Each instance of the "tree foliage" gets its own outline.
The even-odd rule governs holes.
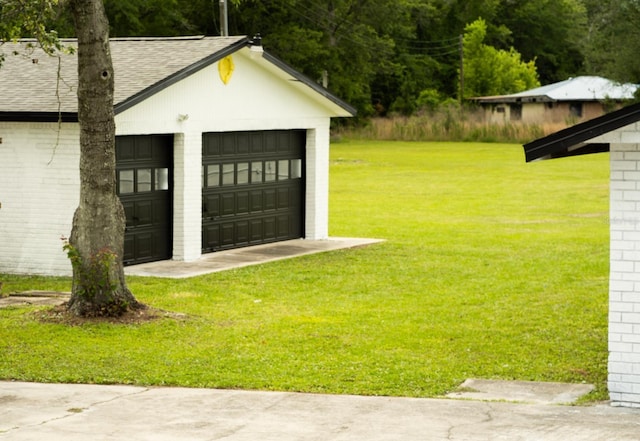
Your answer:
[[[459,39],[467,26],[481,17],[486,23],[485,45],[496,49],[508,61],[518,52],[523,60],[533,60],[541,83],[546,84],[582,74],[597,74],[627,81],[638,77],[640,70],[634,56],[638,39],[632,38],[637,32],[640,15],[636,0],[286,0],[231,0],[229,7],[229,27],[232,34],[254,35],[261,32],[265,48],[316,81],[328,80],[328,88],[356,106],[362,116],[392,112],[411,113],[420,107],[418,99],[423,91],[436,90],[443,101],[458,96],[459,90],[460,50]],[[215,35],[220,33],[218,0],[104,0],[113,36],[169,36],[190,34]],[[50,23],[60,36],[75,36],[69,13],[59,13]],[[26,26],[13,35],[34,35],[38,29]],[[41,2],[56,4],[51,0],[20,0],[36,6]]]
[[[500,49],[485,44],[487,29],[486,22],[481,18],[466,26],[464,38],[464,61],[463,65],[464,77],[464,98],[470,97],[500,95],[515,93],[540,86],[534,61],[523,62],[519,53],[512,48],[508,50]]]
[[[640,59],[634,55],[639,51],[640,7],[636,0],[243,0],[229,0],[229,33],[250,36],[260,32],[265,48],[316,81],[328,81],[329,89],[356,106],[362,116],[392,112],[411,113],[420,107],[419,97],[423,91],[436,91],[443,101],[459,94],[460,48],[459,39],[467,26],[482,17],[487,27],[483,45],[496,50],[492,55],[509,64],[519,53],[522,60],[534,60],[540,83],[546,84],[582,74],[600,75],[623,81],[640,81]],[[104,0],[112,36],[219,35],[219,0]],[[75,36],[72,19],[67,9],[57,7],[57,0],[2,0],[0,4],[3,16],[9,14],[11,4],[27,5],[35,18],[39,11],[48,13],[50,26],[61,36]],[[3,36],[35,36],[42,33],[41,21],[26,21],[15,28],[16,20],[0,23]]]
[[[599,72],[604,76],[624,82],[640,83],[640,34],[640,3],[636,0],[605,0],[601,1],[585,0],[589,13],[589,30],[585,35],[587,40],[587,70],[594,72]]]

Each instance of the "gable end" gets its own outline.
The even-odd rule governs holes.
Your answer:
[[[132,107],[164,89],[205,68],[225,57],[245,47],[249,44],[249,38],[246,37],[233,44],[197,62],[186,67],[172,75],[165,78],[159,82],[148,87],[135,94],[114,106],[114,111],[116,115]]]

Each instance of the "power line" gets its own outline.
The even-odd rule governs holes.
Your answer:
[[[424,49],[424,46],[435,49],[458,49],[459,36],[435,40],[421,40],[408,38],[394,37],[393,41],[397,43],[402,43],[413,48]],[[326,17],[316,11],[324,9],[322,5],[312,0],[307,0],[303,3],[299,3],[297,6],[304,9],[313,16],[313,18],[302,14],[294,7],[293,11],[304,17],[312,23],[317,25],[320,22],[326,21]],[[351,28],[355,28],[357,24],[347,19],[343,19],[341,24],[345,24]]]
[[[423,55],[427,55],[433,57],[442,57],[459,54],[459,37],[454,37],[436,40],[422,40],[403,38],[393,38],[392,40],[396,46],[400,46],[408,50],[419,52]],[[321,12],[324,6],[312,0],[300,2],[294,7],[281,0],[271,0],[277,1],[282,5],[287,6],[289,11],[316,26],[327,22],[327,16]],[[339,37],[361,47],[367,47],[366,43],[349,37],[348,33],[342,33]],[[340,21],[340,25],[352,29],[356,28],[359,24],[353,22],[345,18]],[[331,29],[325,29],[327,32]]]

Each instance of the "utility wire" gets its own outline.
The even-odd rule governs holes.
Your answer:
[[[440,57],[459,54],[459,36],[450,38],[435,40],[417,40],[405,38],[393,38],[394,43],[411,51],[415,51],[433,57]],[[294,7],[290,7],[289,11],[316,26],[327,21],[327,17],[320,12],[324,9],[322,5],[312,0],[305,0],[304,2],[300,2]],[[342,34],[339,38],[347,40],[355,45],[365,48],[367,44],[349,37],[348,34]],[[348,19],[343,19],[340,24],[352,29],[358,25]],[[270,0],[277,1],[282,5],[289,6],[283,0]]]

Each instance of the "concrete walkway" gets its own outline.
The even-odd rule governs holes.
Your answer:
[[[184,278],[253,265],[311,254],[370,245],[383,241],[376,239],[345,238],[333,237],[326,240],[314,240],[298,239],[205,254],[199,260],[188,262],[168,260],[130,266],[125,268],[125,275],[149,276],[173,278]]]
[[[360,440],[365,441],[496,440],[623,441],[640,440],[640,410],[611,407],[605,404],[585,407],[442,399],[425,399],[301,394],[295,393],[173,388],[152,388],[125,386],[71,385],[0,382],[0,440],[23,441],[100,441],[104,440],[153,441],[175,440],[202,441],[222,440],[231,441],[337,441]]]

